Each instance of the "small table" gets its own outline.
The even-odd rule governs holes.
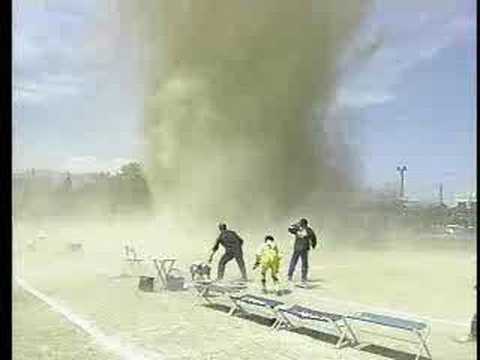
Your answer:
[[[176,261],[176,259],[172,258],[156,258],[152,259],[157,271],[158,277],[162,283],[163,287],[166,288],[167,286],[167,277],[173,268],[174,265]]]

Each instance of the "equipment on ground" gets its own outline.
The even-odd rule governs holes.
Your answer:
[[[153,292],[154,290],[154,282],[155,278],[154,277],[146,276],[140,276],[139,279],[138,289],[145,292]]]
[[[178,269],[174,269],[172,268],[166,275],[165,280],[166,278],[166,284],[165,288],[170,291],[179,291],[184,290],[185,280],[185,278],[183,277]]]

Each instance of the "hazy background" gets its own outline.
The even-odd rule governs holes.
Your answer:
[[[131,278],[118,278],[125,270],[124,245],[133,245],[143,257],[175,257],[184,275],[193,261],[206,260],[218,232],[216,224],[224,220],[244,238],[247,270],[253,265],[254,253],[266,233],[274,234],[283,255],[280,278],[283,283],[293,242],[286,226],[305,215],[321,238],[319,248],[310,254],[311,276],[317,287],[307,291],[294,291],[286,300],[343,312],[367,310],[410,314],[414,318],[426,318],[434,327],[431,342],[435,355],[448,359],[474,358],[475,349],[450,342],[453,335],[466,333],[475,305],[476,229],[475,86],[475,6],[473,1],[273,1],[92,1],[72,2],[51,0],[14,2],[14,224],[14,273],[108,335],[101,340],[67,331],[73,324],[59,321],[38,299],[14,288],[14,349],[18,358],[33,359],[45,349],[57,351],[55,356],[109,358],[98,350],[113,340],[145,347],[171,356],[235,358],[241,350],[243,358],[284,355],[293,358],[324,358],[331,351],[310,339],[285,333],[274,339],[257,324],[226,316],[205,307],[192,312],[192,295],[187,292],[139,294],[137,274],[156,276],[151,260],[138,267]],[[406,199],[399,199],[398,165],[407,165]],[[250,272],[249,291],[257,291],[257,274]],[[228,265],[226,279],[238,278],[237,267]],[[232,344],[229,330],[234,321],[239,343]],[[371,354],[351,349],[355,358],[371,358]],[[444,205],[439,200],[438,183],[444,183]],[[447,234],[446,224],[453,224],[462,231]],[[82,244],[83,252],[71,252],[71,244]]]
[[[444,183],[445,199],[453,203],[456,194],[475,190],[475,132],[476,61],[475,2],[466,1],[377,2],[357,34],[359,40],[348,53],[356,53],[357,65],[340,65],[342,76],[336,89],[336,113],[344,119],[345,126],[336,130],[359,155],[363,185],[377,189],[397,189],[398,175],[394,168],[399,162],[409,165],[407,176],[407,192],[411,198],[428,201],[436,200],[439,181]],[[133,41],[128,23],[132,16],[120,16],[117,2],[84,1],[80,4],[63,1],[25,1],[14,3],[14,169],[19,170],[35,167],[84,172],[116,168],[131,160],[144,160],[143,112],[144,108],[144,83],[141,70],[148,71],[140,63],[146,44]],[[354,50],[376,42],[380,41],[372,58]],[[358,58],[368,58],[363,63]]]

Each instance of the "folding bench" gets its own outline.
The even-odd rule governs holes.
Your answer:
[[[279,301],[266,298],[254,295],[248,294],[244,294],[242,295],[229,295],[232,305],[229,315],[233,315],[237,311],[244,313],[248,313],[244,306],[245,305],[252,305],[267,310],[268,313],[272,314],[275,321],[272,325],[272,330],[276,328],[280,317],[278,313],[278,307],[284,305],[284,303]]]
[[[325,323],[329,325],[330,328],[334,330],[339,339],[336,344],[336,347],[339,348],[344,345],[353,343],[354,344],[358,342],[345,316],[340,314],[320,311],[298,305],[294,305],[287,307],[282,307],[278,309],[279,320],[277,321],[275,329],[279,330],[283,327],[288,328],[286,329],[298,328],[290,318],[294,318],[303,322],[308,321]]]
[[[210,299],[214,297],[222,296],[233,293],[237,293],[245,289],[246,289],[246,285],[234,284],[224,284],[218,283],[208,280],[204,281],[198,281],[193,283],[193,288],[195,288],[197,292],[197,296],[202,300],[209,304],[213,303]]]
[[[427,345],[427,340],[430,333],[430,328],[428,324],[422,322],[410,320],[389,316],[366,312],[360,312],[352,315],[348,315],[347,318],[352,320],[369,323],[377,325],[391,328],[406,331],[414,334],[417,340],[415,342],[404,339],[394,338],[397,340],[408,342],[418,345],[418,348],[415,360],[419,360],[424,350],[430,360],[432,357]]]

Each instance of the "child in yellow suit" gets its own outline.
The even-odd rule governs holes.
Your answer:
[[[277,294],[281,294],[278,285],[279,280],[278,277],[281,257],[277,246],[274,239],[272,235],[266,235],[264,243],[260,248],[256,255],[256,261],[253,270],[255,270],[259,265],[261,268],[261,275],[262,291],[267,294],[266,281],[266,274],[269,269],[271,274],[274,285]]]

